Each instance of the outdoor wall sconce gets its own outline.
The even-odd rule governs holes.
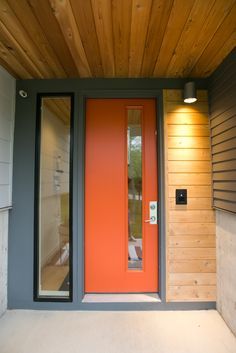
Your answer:
[[[196,93],[196,89],[195,84],[194,82],[186,82],[184,86],[184,102],[187,103],[192,103],[196,101],[197,101]]]

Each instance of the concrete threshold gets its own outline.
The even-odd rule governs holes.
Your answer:
[[[102,294],[98,293],[100,294],[85,294],[85,295],[82,301],[84,303],[144,303],[157,302],[161,302],[160,297],[155,293],[134,293],[126,294],[128,293],[122,294]]]

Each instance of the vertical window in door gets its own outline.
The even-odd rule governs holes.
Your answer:
[[[36,209],[36,241],[37,247],[36,260],[36,275],[37,279],[36,290],[36,298],[52,297],[59,298],[70,298],[71,286],[71,189],[71,97],[41,97],[40,104],[40,115],[38,118],[38,127],[40,134],[37,156],[38,172],[36,182],[37,193],[36,198],[37,202]]]
[[[142,222],[142,142],[142,109],[129,108],[127,111],[127,153],[128,175],[128,270],[139,270],[143,268],[143,258],[142,253],[143,241]]]

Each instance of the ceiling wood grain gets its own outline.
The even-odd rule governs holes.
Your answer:
[[[85,0],[0,0],[0,64],[17,78],[25,79],[32,78],[120,77],[206,77],[210,75],[236,46],[236,0]]]

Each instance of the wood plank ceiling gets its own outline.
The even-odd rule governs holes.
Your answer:
[[[0,64],[17,78],[56,78],[79,77],[207,77],[214,71],[227,55],[236,45],[236,0],[19,0],[0,0]]]

